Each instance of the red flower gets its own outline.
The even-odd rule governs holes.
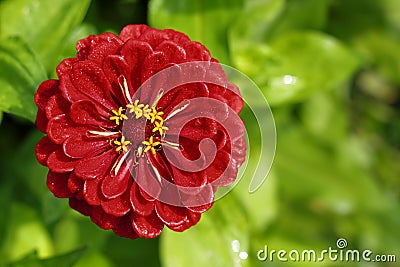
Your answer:
[[[35,96],[35,102],[38,107],[36,125],[45,135],[36,146],[36,155],[39,162],[49,168],[47,185],[56,197],[68,198],[71,207],[85,215],[103,229],[112,229],[118,235],[131,238],[153,238],[159,235],[165,225],[176,231],[182,231],[197,223],[202,213],[212,206],[216,189],[230,184],[235,181],[238,168],[243,162],[245,157],[244,125],[237,115],[244,105],[237,88],[228,81],[220,66],[203,45],[192,41],[184,34],[171,30],[156,30],[143,25],[127,25],[118,36],[108,33],[92,36],[77,42],[77,58],[66,58],[57,68],[58,80],[47,80],[41,84]],[[195,66],[189,71],[184,64],[194,62]],[[187,77],[196,79],[189,83],[182,83]],[[171,71],[180,73],[175,78],[171,78]],[[201,63],[206,63],[217,68],[206,68]],[[203,83],[200,78],[207,79]]]

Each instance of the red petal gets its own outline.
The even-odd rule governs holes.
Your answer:
[[[168,119],[165,124],[169,127],[166,138],[170,141],[176,143],[180,141],[177,137],[189,139],[194,141],[197,143],[206,138],[213,138],[218,132],[218,126],[222,123],[226,127],[227,127],[235,133],[242,128],[243,123],[240,119],[240,128],[235,128],[232,126],[238,126],[228,120],[229,115],[227,105],[221,104],[220,108],[213,109],[205,103],[200,107],[192,102],[193,105],[189,104],[186,109]],[[193,149],[189,145],[189,150]],[[206,99],[205,102],[208,102]]]
[[[53,152],[52,152],[48,158],[47,161],[47,165],[51,171],[61,173],[69,172],[73,171],[75,166],[77,163],[77,161],[66,156],[65,155],[62,151],[63,150],[57,150]]]
[[[200,171],[192,172],[180,170],[179,167],[180,166],[187,168],[189,168],[189,166],[184,163],[179,163],[179,164],[176,168],[173,163],[172,165],[171,163],[171,167],[173,174],[173,179],[176,185],[183,187],[187,187],[189,190],[194,187],[197,188],[202,186],[206,184],[207,180],[205,176],[204,177]],[[201,171],[202,167],[201,166],[197,166],[197,164],[194,164],[193,168],[196,168],[192,170],[200,169]]]
[[[75,194],[83,190],[84,182],[83,180],[78,177],[72,172],[69,177],[68,182],[68,188],[71,193]]]
[[[117,197],[121,195],[128,190],[129,183],[132,178],[132,177],[129,170],[129,166],[125,163],[123,163],[123,165],[119,171],[117,175],[114,175],[114,171],[106,176],[103,181],[101,187],[101,191],[105,198],[110,199],[116,198]]]
[[[155,210],[156,211],[159,218],[168,226],[175,226],[183,223],[187,218],[187,209],[182,207],[174,206],[158,201],[156,201]],[[162,197],[162,195],[160,199],[164,199]]]
[[[176,31],[171,29],[165,29],[164,32],[168,34],[170,40],[182,46],[183,45],[184,45],[191,42],[191,41],[188,36],[181,32]]]
[[[69,70],[68,75],[64,75],[60,77],[59,76],[60,82],[60,83],[59,87],[61,92],[65,99],[66,99],[71,103],[82,100],[91,100],[90,98],[78,90],[72,83],[69,73],[71,71],[72,67]],[[108,114],[107,110],[102,111],[106,114]]]
[[[208,147],[215,148],[209,140],[209,146],[205,141],[201,146],[201,150],[203,153],[200,157],[199,150],[194,142],[187,142],[188,146],[183,146],[184,149],[189,148],[195,152],[198,158],[194,157],[192,152],[191,155],[191,160],[186,157],[187,151],[183,151],[184,153],[178,150],[165,146],[163,150],[169,163],[169,168],[171,171],[171,176],[175,184],[189,189],[194,188],[199,188],[207,183],[207,179],[201,171],[205,169],[207,165],[211,164],[214,159],[215,152],[211,153],[207,152],[213,150]]]
[[[164,224],[159,218],[155,212],[154,212],[148,216],[142,216],[138,214],[134,213],[132,213],[132,226],[139,237],[146,238],[154,238],[160,235],[163,229],[164,225]]]
[[[59,148],[59,146],[55,144],[46,136],[44,136],[37,144],[35,147],[35,151],[36,157],[38,161],[41,165],[47,166],[47,160],[50,154]]]
[[[123,56],[116,55],[109,55],[104,59],[103,64],[103,69],[104,73],[112,87],[112,91],[111,92],[119,107],[120,106],[124,106],[128,103],[127,99],[124,95],[122,88],[121,90],[120,82],[124,82],[119,80],[121,76],[125,77],[128,87],[131,88],[129,68],[127,63]]]
[[[73,197],[72,197],[70,198],[69,199],[69,203],[70,207],[74,209],[82,214],[86,216],[89,216],[93,207],[89,205],[84,201],[77,199]]]
[[[149,28],[149,29],[142,33],[138,39],[139,40],[144,41],[150,44],[153,49],[156,49],[160,43],[161,44],[164,41],[170,39],[168,32],[152,28]]]
[[[143,83],[148,79],[154,75],[156,73],[166,67],[169,62],[167,60],[166,56],[161,52],[154,52],[146,57],[143,62],[142,69],[141,78],[141,82]],[[148,99],[144,99],[145,102]]]
[[[135,40],[128,40],[121,48],[120,52],[121,56],[125,59],[129,67],[132,67],[138,64],[140,65],[146,56],[147,56],[153,52],[153,50],[150,45],[146,42]]]
[[[168,226],[170,229],[179,232],[181,232],[196,224],[200,220],[201,216],[201,213],[188,212],[188,216],[186,220],[184,222],[180,224],[175,226],[173,225]]]
[[[46,133],[46,131],[48,120],[45,113],[45,109],[48,102],[51,97],[59,91],[59,82],[56,80],[46,80],[39,86],[38,90],[35,94],[34,99],[35,102],[38,107],[38,112],[36,118],[35,123],[40,131],[44,133]]]
[[[194,195],[186,194],[182,191],[180,195],[181,195],[182,203],[191,211],[199,213],[202,213],[206,211],[212,207],[214,199],[214,193],[211,185],[206,185]]]
[[[34,100],[36,104],[40,110],[44,110],[51,96],[52,96],[58,92],[59,92],[59,81],[57,80],[47,80],[43,82],[42,82],[39,87],[37,92],[36,92],[34,96]]]
[[[130,200],[133,210],[138,214],[143,216],[147,216],[151,214],[153,212],[154,208],[154,201],[149,201],[144,198],[143,197],[139,189],[139,186],[134,182],[131,187],[130,194]]]
[[[236,140],[232,145],[232,151],[231,148],[231,144],[229,143],[222,149],[219,152],[218,161],[216,161],[214,166],[210,166],[210,170],[206,170],[205,175],[207,176],[208,182],[212,182],[213,186],[226,186],[232,184],[236,180],[238,169],[244,161],[246,156],[246,142],[243,136]],[[216,172],[220,173],[224,167],[226,164],[226,169],[222,175],[221,173],[219,178]],[[230,162],[228,163],[228,159]]]
[[[99,138],[95,139],[84,136],[72,136],[65,140],[63,144],[63,150],[65,154],[69,157],[74,158],[83,158],[91,156],[95,156],[102,152],[107,150],[110,146],[109,140],[103,138]]]
[[[115,110],[118,108],[112,99],[110,94],[111,86],[104,74],[101,67],[90,61],[80,61],[74,64],[69,76],[74,87],[80,92],[103,106],[109,110]]]
[[[172,173],[168,159],[166,158],[164,153],[157,153],[154,155],[151,153],[147,153],[148,158],[149,158],[152,165],[153,166],[156,168],[162,178],[172,181],[171,179],[172,177]]]
[[[204,118],[200,118],[190,121],[184,126],[179,134],[180,137],[194,141],[195,141],[196,144],[203,140],[204,139],[208,138],[212,139],[218,132],[217,131],[217,126],[216,122],[210,119]],[[175,122],[176,121],[171,119],[171,124]],[[173,131],[171,131],[171,136],[173,133]],[[172,127],[171,130],[175,130]],[[186,148],[185,146],[184,149]]]
[[[161,186],[155,173],[152,166],[150,164],[152,163],[147,163],[147,159],[143,157],[139,159],[139,162],[136,168],[136,173],[135,178],[134,178],[139,188],[143,195],[146,199],[152,200],[158,197],[161,191]]]
[[[245,160],[246,158],[246,141],[243,135],[241,137],[237,139],[232,142],[232,158],[236,163],[237,164],[236,166],[237,168],[241,166]]]
[[[115,54],[118,49],[123,43],[117,36],[111,33],[108,32],[101,34],[95,36],[91,35],[88,37],[79,41],[76,46],[77,51],[77,58],[80,60],[84,60],[88,59],[93,61],[99,64],[101,64],[105,56],[112,54]]]
[[[238,114],[244,106],[244,102],[240,94],[239,88],[235,85],[231,83],[227,82],[226,88],[216,85],[212,84],[207,85],[209,86],[210,93],[210,97],[214,98],[228,105]]]
[[[218,185],[220,184],[217,180],[221,179],[221,181],[232,180],[228,177],[232,174],[227,169],[230,164],[231,156],[230,154],[224,151],[218,151],[216,156],[214,160],[203,172],[203,173],[207,178],[208,182],[210,183],[215,181]],[[235,180],[236,176],[232,179]]]
[[[157,105],[157,107],[161,108],[167,117],[170,112],[184,103],[185,100],[202,97],[208,97],[209,93],[208,88],[204,83],[194,83],[190,84],[187,84],[180,86],[168,91],[160,100]],[[187,113],[185,114],[189,115],[192,113]],[[183,114],[177,113],[181,116]],[[167,81],[171,83],[171,80]]]
[[[140,37],[143,33],[149,29],[149,28],[147,25],[143,24],[137,24],[133,25],[132,23],[132,25],[128,25],[123,28],[120,33],[120,38],[125,42],[130,39],[136,39]]]
[[[217,146],[217,150],[221,150],[226,145],[229,140],[227,133],[226,134],[225,130],[221,129],[223,127],[217,127],[219,128],[216,133],[213,137],[212,139],[216,145]]]
[[[71,173],[55,173],[50,171],[47,176],[47,180],[46,183],[51,192],[57,197],[62,198],[68,198],[73,196],[73,195],[68,188],[68,181],[70,174]]]
[[[131,209],[130,201],[130,197],[129,190],[128,192],[122,195],[112,199],[105,199],[101,201],[101,205],[104,211],[109,214],[119,217],[120,217],[128,213]]]
[[[75,167],[75,173],[84,180],[88,179],[103,178],[107,173],[111,171],[111,167],[113,166],[118,155],[114,149],[111,149],[101,154],[90,158],[84,158],[78,161]]]
[[[96,206],[101,204],[100,195],[100,185],[101,179],[93,179],[91,180],[85,180],[83,189],[83,193],[84,197],[88,204],[92,205],[96,205]]]
[[[184,49],[182,47],[171,41],[164,41],[159,45],[155,51],[158,51],[163,52],[167,60],[167,61],[175,63],[183,63],[186,58],[186,53]]]
[[[73,63],[74,63],[79,60],[75,58],[65,58],[56,68],[56,72],[59,79],[63,76],[70,73],[70,71],[72,68]]]
[[[88,125],[86,124],[107,128],[112,128],[115,126],[115,122],[112,121],[107,117],[102,116],[94,103],[88,100],[82,100],[76,102],[71,105],[70,112],[69,116],[74,123]]]
[[[71,121],[65,114],[52,118],[47,125],[47,132],[49,137],[54,143],[59,144],[63,143],[66,139],[72,136],[86,135],[86,134],[89,130],[93,130],[95,128],[91,128],[82,126],[78,126]]]
[[[211,59],[210,53],[206,47],[200,43],[196,42],[189,42],[184,48],[186,52],[188,61],[210,61]]]
[[[115,228],[119,221],[119,217],[114,216],[106,213],[103,210],[100,206],[93,206],[93,207],[90,212],[90,216],[92,221],[100,227],[106,230],[113,228]]]
[[[52,118],[69,112],[70,103],[64,99],[60,93],[53,95],[49,100],[46,106],[46,116],[49,120]]]
[[[237,131],[233,126],[242,126],[238,129],[243,128],[243,123],[234,111],[226,104],[214,99],[205,97],[198,96],[198,97],[191,100],[189,98],[189,104],[185,109],[171,117],[167,122],[171,125],[171,129],[167,133],[182,136],[189,138],[190,134],[198,132],[200,136],[195,135],[196,139],[192,138],[190,139],[199,140],[205,138],[202,136],[212,137],[216,132],[217,125],[223,125],[227,130],[231,129],[233,133]],[[213,130],[211,133],[207,133],[207,130]],[[187,134],[186,131],[190,131]]]
[[[117,227],[113,228],[114,233],[120,236],[132,239],[134,239],[138,238],[138,237],[137,233],[133,230],[132,225],[131,216],[129,213],[124,216],[120,218],[119,223],[115,226]]]
[[[120,53],[124,58],[130,68],[128,77],[126,77],[128,82],[130,81],[130,88],[129,86],[131,96],[133,96],[137,89],[142,83],[141,76],[141,67],[145,57],[146,57],[153,52],[152,48],[148,43],[141,41],[131,39],[127,41],[121,49]]]

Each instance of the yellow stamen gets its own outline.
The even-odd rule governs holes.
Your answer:
[[[149,114],[151,123],[155,123],[153,122],[157,119],[161,121],[163,121],[163,118],[161,116],[165,113],[161,111],[158,112],[155,107],[152,107],[152,112]]]
[[[159,131],[160,135],[163,135],[163,131],[167,131],[169,129],[168,127],[163,125],[164,121],[165,120],[161,120],[158,122],[159,121],[155,121],[155,126],[152,131],[153,132]]]
[[[150,117],[151,109],[150,109],[148,104],[146,104],[143,108],[143,115],[146,119],[150,119]]]
[[[116,116],[111,116],[110,119],[111,121],[115,120],[116,125],[118,125],[121,123],[119,122],[125,119],[126,120],[129,118],[124,114],[123,113],[124,109],[121,107],[119,107],[118,111],[114,110],[112,110],[112,113]]]
[[[158,141],[154,142],[153,137],[154,136],[150,136],[149,140],[147,141],[143,141],[142,143],[146,146],[144,152],[146,152],[150,150],[151,150],[152,154],[154,154],[155,156],[156,152],[155,147],[161,144]]]
[[[116,151],[119,152],[122,150],[125,152],[128,152],[128,148],[127,146],[132,143],[128,140],[125,140],[125,138],[126,137],[122,136],[120,141],[115,140],[114,143],[116,145],[117,145]]]
[[[129,112],[131,113],[135,113],[136,117],[136,119],[138,119],[143,116],[143,112],[142,108],[144,107],[144,104],[139,104],[139,100],[135,100],[134,104],[129,104],[125,106],[130,109]]]

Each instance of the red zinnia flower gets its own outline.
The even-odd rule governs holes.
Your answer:
[[[182,231],[197,223],[202,213],[211,208],[217,187],[231,184],[236,178],[238,167],[243,163],[245,156],[244,125],[237,115],[244,105],[237,88],[228,81],[219,64],[200,43],[191,41],[186,35],[172,30],[159,30],[150,28],[145,25],[127,25],[118,36],[108,33],[92,36],[77,42],[77,57],[65,59],[57,68],[58,80],[47,80],[41,84],[34,98],[38,108],[36,125],[45,135],[36,146],[36,155],[39,162],[49,168],[47,185],[56,197],[69,198],[70,207],[87,216],[103,229],[112,229],[118,235],[131,238],[143,237],[153,238],[159,235],[165,225],[176,231]],[[170,72],[151,79],[172,66],[178,66],[173,71],[178,73],[178,78],[170,78]],[[191,62],[198,64],[189,71],[180,65]],[[219,68],[208,69],[199,63],[207,63],[211,66],[216,64]],[[189,77],[196,77],[191,83],[183,82]],[[203,140],[212,140],[212,144]]]

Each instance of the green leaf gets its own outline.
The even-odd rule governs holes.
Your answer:
[[[245,211],[246,216],[248,219],[248,223],[250,227],[250,232],[262,231],[267,228],[270,223],[276,218],[278,210],[278,205],[276,179],[273,174],[269,174],[267,179],[264,182],[261,187],[256,190],[255,192],[251,193],[248,190],[250,182],[253,177],[246,175],[248,176],[243,177],[236,187],[232,190],[232,194],[235,194],[236,198],[239,199]]]
[[[242,43],[264,42],[283,33],[295,30],[310,29],[322,29],[325,24],[328,5],[329,2],[325,0],[304,0],[300,1],[296,0],[272,0],[268,1],[246,1],[246,7],[235,22],[230,28],[230,45],[233,49]],[[311,17],[309,14],[313,14]]]
[[[400,84],[400,56],[399,52],[400,48],[400,38],[397,36],[383,30],[371,30],[366,33],[358,37],[354,42],[354,47],[367,58],[371,61],[372,65],[376,68],[381,75],[393,83]]]
[[[14,261],[19,259],[23,256],[32,251],[37,250],[40,257],[47,257],[53,254],[53,245],[50,236],[48,232],[39,218],[36,210],[26,205],[14,201],[11,204],[11,210],[8,222],[8,229],[4,239],[4,241],[0,251],[0,258],[2,262],[7,261]]]
[[[159,28],[172,28],[185,33],[193,40],[203,43],[210,51],[212,56],[216,58],[223,63],[229,63],[227,40],[227,30],[230,24],[235,20],[241,9],[243,4],[243,0],[165,0],[151,0],[149,7],[149,20],[151,26]]]
[[[29,0],[7,0],[0,3],[0,36],[12,36],[16,35],[23,36],[38,55],[43,64],[48,72],[54,69],[56,63],[56,59],[59,52],[69,34],[80,24],[84,17],[90,4],[90,0],[74,1],[76,0],[60,0],[56,1],[50,0],[33,1]]]
[[[383,3],[388,0],[379,1],[373,0],[363,0],[361,5],[359,1],[340,0],[336,0],[332,2],[329,12],[330,12],[330,19],[327,26],[328,32],[341,39],[348,41],[350,41],[359,35],[368,32],[372,29],[385,27],[385,20],[383,10]]]
[[[132,265],[132,259],[135,259],[135,266],[146,266],[157,267],[161,266],[160,262],[159,253],[159,238],[155,239],[137,239],[133,241],[129,239],[120,237],[114,234],[111,234],[105,243],[102,250],[105,256],[111,260],[112,260],[115,266],[127,266]]]
[[[378,184],[371,175],[366,167],[370,165],[369,159],[368,146],[359,139],[351,138],[343,139],[340,144],[322,138],[318,139],[304,131],[301,127],[295,127],[282,132],[278,141],[279,152],[274,163],[273,169],[281,183],[282,189],[290,197],[292,204],[297,203],[316,205],[315,209],[328,211],[340,214],[349,214],[359,212],[365,212],[384,211],[388,208],[389,198],[385,197]]]
[[[307,29],[320,30],[324,28],[326,21],[329,2],[328,0],[304,0],[300,1],[296,0],[286,0],[285,5],[282,11],[272,27],[270,35],[273,36],[277,36],[280,34],[295,30]]]
[[[302,121],[307,130],[314,134],[319,138],[332,142],[336,142],[340,145],[348,136],[348,132],[350,128],[349,111],[348,109],[344,108],[348,102],[347,91],[341,90],[335,90],[333,91],[325,91],[315,94],[304,101],[300,113]]]
[[[0,182],[0,218],[2,218],[0,221],[0,237],[4,237],[6,234],[8,230],[9,223],[8,219],[10,214],[10,204],[12,201],[12,196],[14,183],[13,179],[6,179],[2,178]],[[2,247],[4,240],[4,238],[0,238],[0,248]]]
[[[32,130],[25,138],[22,142],[21,140],[19,146],[10,158],[8,167],[10,172],[13,176],[18,178],[27,190],[26,193],[31,195],[35,200],[40,201],[44,198],[48,190],[46,186],[46,179],[48,170],[49,169],[39,164],[35,156],[34,148],[39,140],[43,137],[43,134],[37,130]],[[47,216],[54,216],[58,211],[53,211],[51,215]],[[47,205],[51,205],[48,199],[46,199]]]
[[[72,250],[77,247],[81,246],[79,239],[79,226],[77,222],[71,218],[65,216],[55,225],[53,234],[54,246],[57,253],[64,253]],[[53,199],[55,197],[52,195]]]
[[[321,33],[320,32],[292,32],[287,34],[281,35],[268,44],[256,44],[241,48],[237,53],[233,53],[235,65],[242,71],[250,76],[261,88],[266,96],[268,101],[271,105],[275,105],[302,100],[312,94],[319,91],[333,89],[347,82],[358,66],[358,61],[351,51],[336,39],[332,37]],[[250,64],[253,59],[257,59],[254,65]]]
[[[28,45],[21,39],[16,37],[8,37],[10,38],[0,39],[0,110],[14,114],[28,119],[34,122],[36,111],[36,107],[33,100],[33,96],[39,84],[47,78],[46,74],[42,65]]]
[[[3,265],[5,267],[55,267],[53,266],[62,267],[68,267],[72,266],[80,259],[84,252],[85,252],[86,248],[82,248],[62,255],[58,255],[50,258],[44,259],[39,258],[36,252],[33,253],[18,261],[11,263]],[[110,266],[108,265],[95,265],[98,266]]]
[[[333,2],[330,12],[332,15],[327,26],[328,31],[337,37],[342,39],[352,45],[357,52],[361,55],[364,60],[366,65],[375,67],[386,79],[398,84],[400,81],[398,74],[400,70],[399,57],[400,42],[399,33],[400,28],[398,12],[400,6],[399,1],[393,0],[384,0],[380,1],[370,0],[364,0],[362,6],[356,1],[337,0]]]
[[[400,18],[398,15],[398,11],[400,8],[400,2],[396,0],[383,0],[379,2],[383,4],[383,9],[385,13],[385,18],[390,26],[396,29],[397,31],[400,30]]]
[[[107,257],[106,257],[101,253],[94,250],[89,250],[88,252],[84,254],[74,266],[75,267],[86,267],[90,266],[103,267],[110,267],[114,266]]]
[[[269,1],[246,1],[246,7],[234,23],[229,30],[229,45],[232,52],[232,56],[243,46],[247,46],[256,43],[261,43],[267,39],[274,26],[276,21],[282,13],[285,7],[285,0],[273,0]]]
[[[335,241],[340,237],[346,238],[353,247],[368,248],[374,251],[382,250],[390,251],[388,244],[395,245],[398,238],[394,227],[399,220],[394,208],[397,203],[387,192],[382,185],[371,173],[371,162],[366,162],[365,158],[371,156],[369,143],[362,143],[360,139],[350,138],[343,138],[340,145],[336,142],[330,142],[328,138],[322,138],[308,134],[302,126],[296,126],[292,124],[283,128],[279,127],[278,149],[275,163],[273,169],[279,189],[279,211],[273,222],[268,225],[263,232],[259,232],[252,236],[252,248],[262,249],[266,244],[270,249],[300,250],[313,248],[320,251],[330,246],[334,247]],[[304,263],[294,264],[292,266],[303,266]],[[266,202],[264,210],[270,208]],[[382,227],[384,221],[388,228]]]
[[[211,262],[213,266],[248,266],[248,260],[244,257],[249,251],[249,228],[241,205],[239,201],[235,199],[233,194],[231,194],[216,202],[210,211],[202,215],[200,222],[196,225],[182,233],[175,232],[165,229],[161,237],[161,259],[163,266],[169,267],[182,266],[208,266]]]

